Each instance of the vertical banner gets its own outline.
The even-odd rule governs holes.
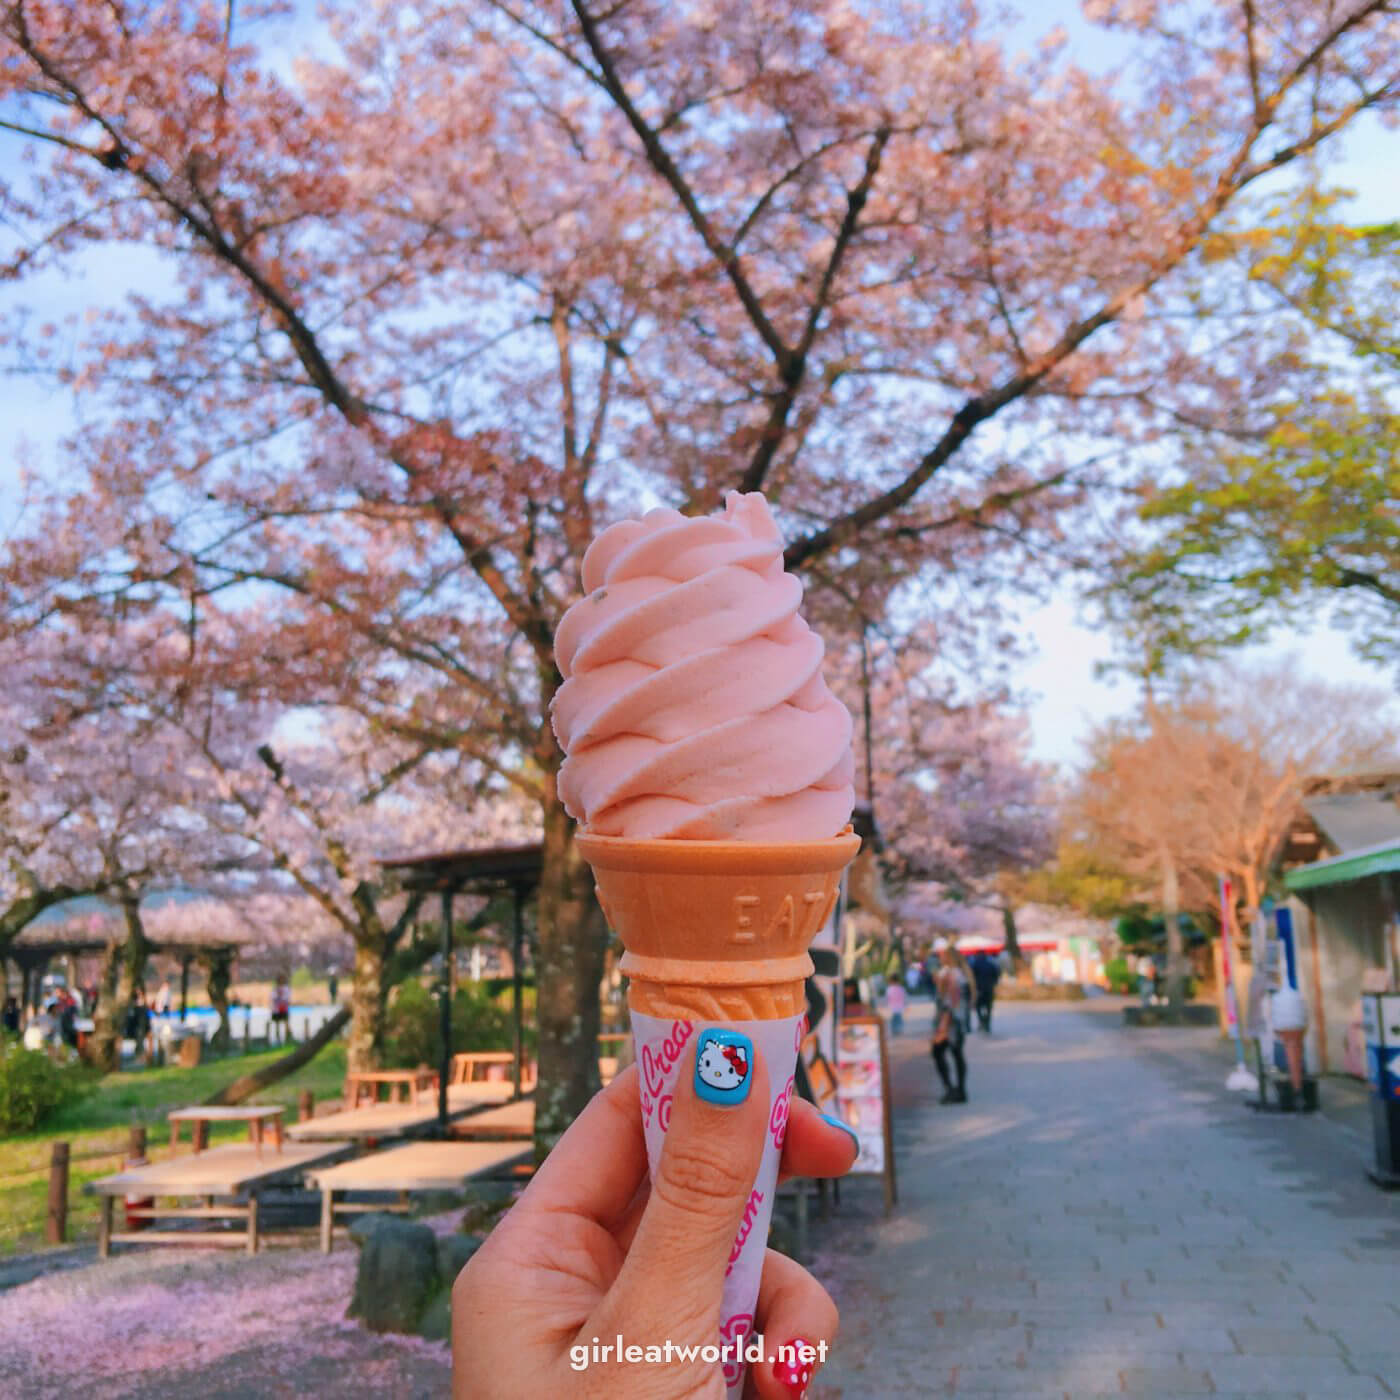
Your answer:
[[[1291,911],[1286,906],[1277,906],[1274,911],[1276,937],[1284,952],[1286,985],[1294,990],[1299,990],[1296,951]]]
[[[1219,880],[1219,891],[1221,914],[1221,944],[1225,999],[1228,1030],[1238,1043],[1240,1039],[1236,990],[1233,969],[1233,931],[1234,923],[1232,882],[1222,875]]]
[[[882,1176],[887,1215],[898,1198],[893,1147],[891,1091],[886,1029],[881,1016],[845,1017],[838,1034],[838,1083],[837,1108],[839,1116],[855,1132],[860,1152],[848,1175],[870,1174]]]

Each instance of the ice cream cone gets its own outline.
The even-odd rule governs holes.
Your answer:
[[[703,1045],[706,1022],[749,1038],[767,1065],[770,1099],[763,1154],[730,1255],[722,1293],[719,1342],[728,1349],[721,1364],[730,1400],[742,1394],[746,1362],[738,1351],[754,1330],[756,1303],[806,1008],[804,982],[813,969],[807,947],[832,913],[842,872],[861,844],[849,829],[841,835],[816,842],[785,843],[649,840],[579,835],[578,848],[593,867],[602,909],[626,948],[620,969],[630,978],[628,995],[639,1073],[639,1095],[649,1162],[654,1173],[660,1160],[678,1076],[694,1037]]]
[[[625,946],[620,970],[629,977],[629,1004],[634,1013],[695,1021],[774,1020],[797,1015],[805,1009],[804,981],[813,971],[807,949],[834,907],[841,874],[860,846],[860,839],[848,831],[826,840],[800,843],[764,843],[635,839],[578,835],[578,848],[593,868],[603,912]]]

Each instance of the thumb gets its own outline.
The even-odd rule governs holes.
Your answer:
[[[651,1336],[711,1341],[718,1326],[722,1287],[737,1233],[760,1166],[770,1108],[767,1069],[747,1036],[717,1026],[701,1030],[677,1077],[670,1120],[649,1199],[608,1302],[635,1334],[644,1325]]]

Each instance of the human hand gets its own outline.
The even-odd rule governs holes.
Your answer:
[[[649,1185],[636,1068],[631,1066],[598,1095],[558,1143],[529,1186],[459,1276],[453,1291],[454,1400],[517,1400],[531,1396],[607,1397],[611,1400],[673,1400],[726,1395],[719,1366],[699,1359],[651,1363],[594,1360],[593,1343],[655,1346],[698,1347],[718,1343],[723,1276],[761,1156],[770,1102],[766,1068],[755,1048],[752,1090],[741,1105],[719,1106],[704,1102],[693,1092],[693,1045],[678,1076],[672,1115],[654,1188]],[[838,1313],[826,1290],[799,1264],[770,1249],[765,1257],[754,1322],[769,1355],[800,1338],[813,1346],[834,1339]],[[854,1135],[794,1096],[782,1156],[782,1175],[839,1177],[851,1168],[858,1152]],[[800,1393],[766,1361],[750,1367],[745,1394],[768,1400],[793,1400]]]

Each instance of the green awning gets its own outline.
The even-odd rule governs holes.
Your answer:
[[[1284,883],[1291,892],[1358,880],[1388,872],[1400,872],[1400,841],[1395,841],[1300,867],[1285,874]]]

